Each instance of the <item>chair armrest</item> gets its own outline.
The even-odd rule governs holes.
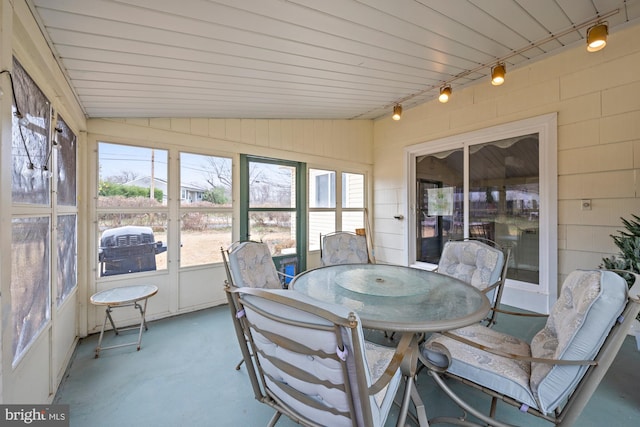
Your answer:
[[[281,277],[282,277],[286,279],[292,279],[295,277],[279,271],[276,271],[280,278]],[[288,283],[285,281],[286,282],[282,283],[282,288],[284,289],[288,289]]]
[[[547,314],[535,313],[527,313],[517,312],[506,310],[505,310],[498,308],[494,308],[493,310],[499,313],[501,313],[509,315],[525,317],[548,317],[548,315]]]
[[[404,333],[400,341],[392,358],[384,372],[376,382],[368,388],[369,395],[374,395],[383,389],[390,381],[400,367],[406,353],[412,344],[417,345],[415,334],[411,333]]]
[[[496,288],[502,283],[500,279],[499,281],[496,282],[483,289],[481,292],[486,294],[492,290]]]
[[[543,363],[555,365],[596,365],[599,363],[594,360],[571,360],[559,359],[539,358],[509,353],[494,349],[475,342],[449,332],[442,332],[442,335],[483,351],[499,356],[516,360],[539,363]]]
[[[638,280],[638,275],[636,275],[636,280],[632,287],[629,290],[629,298],[635,302],[640,304],[640,280]]]
[[[292,279],[295,277],[291,275],[288,275],[288,274],[278,271],[277,270],[277,274],[281,276],[286,278],[290,278]]]

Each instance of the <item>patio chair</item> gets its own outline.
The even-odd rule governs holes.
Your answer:
[[[485,327],[492,327],[496,322],[496,317],[506,278],[510,248],[504,249],[494,241],[481,238],[468,238],[459,240],[449,240],[444,245],[438,266],[434,271],[456,278],[475,287],[485,294],[490,301],[491,307],[487,317],[481,322]],[[385,332],[385,336],[391,339],[395,337],[395,332]]]
[[[510,252],[510,248],[504,248],[491,240],[478,238],[454,240],[447,241],[444,245],[438,266],[435,271],[457,278],[481,290],[487,297],[491,304],[491,309],[485,321],[485,326],[491,327],[495,324],[496,318],[506,279]]]
[[[638,274],[625,272],[633,275],[635,282],[630,291],[623,276],[609,270],[576,270],[568,275],[563,284],[559,298],[554,305],[543,329],[538,332],[529,343],[517,338],[480,325],[464,328],[464,335],[458,331],[434,335],[421,346],[420,358],[437,384],[463,409],[489,425],[501,427],[507,425],[496,418],[496,404],[498,399],[517,407],[522,411],[542,418],[558,426],[570,426],[575,422],[612,363],[640,309],[640,283]],[[450,388],[443,378],[456,379],[491,396],[491,405],[488,415],[470,405]],[[470,426],[481,425],[464,418],[439,417],[428,421],[433,424],[442,422]]]
[[[320,246],[321,262],[322,266],[326,266],[344,264],[369,263],[369,255],[366,237],[362,235],[358,235],[352,232],[342,231],[337,232],[329,233],[325,235],[320,234]]]
[[[235,242],[227,249],[221,248],[222,256],[225,267],[228,282],[232,285],[238,287],[264,288],[275,289],[287,288],[284,279],[289,276],[277,270],[274,263],[267,243],[252,241],[245,241],[243,242]]]
[[[282,414],[305,426],[384,426],[401,380],[400,364],[409,345],[399,345],[397,350],[365,341],[358,315],[343,306],[323,303],[300,293],[291,291],[227,287],[227,296],[238,310],[231,313],[239,344],[241,348],[256,399],[276,410],[268,425],[274,426]]]
[[[285,274],[277,271],[268,246],[266,243],[253,241],[246,241],[242,242],[235,242],[227,249],[221,248],[222,256],[227,277],[226,283],[233,287],[241,287],[275,289],[281,289],[287,287],[286,283],[282,278],[290,277]],[[236,366],[235,370],[239,370],[244,360],[243,358]]]

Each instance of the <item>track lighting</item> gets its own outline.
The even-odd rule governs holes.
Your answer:
[[[441,86],[440,91],[439,100],[442,104],[448,102],[452,92],[452,89],[450,85],[447,85],[442,87]]]
[[[10,81],[13,103],[16,109],[14,116],[18,119],[20,126],[26,126],[30,123],[26,117],[25,118],[19,109],[17,101],[15,95],[15,90],[12,75],[9,70],[0,70],[0,75],[6,73],[8,76]]]
[[[400,104],[396,104],[393,108],[393,113],[392,118],[397,121],[400,120],[402,112],[402,107]]]
[[[52,147],[55,149],[59,149],[60,147],[59,137],[62,132],[62,129],[59,127],[55,127],[54,130],[55,133],[54,133],[52,141]]]
[[[25,177],[26,178],[31,178],[35,173],[35,165],[29,160],[27,160],[24,165],[24,166],[21,171],[21,175]]]
[[[491,81],[492,85],[497,86],[503,84],[505,79],[506,69],[504,63],[497,63],[491,70]]]
[[[1,70],[0,75],[7,74],[10,80],[13,103],[15,110],[13,114],[18,120],[18,130],[27,159],[20,173],[26,178],[32,177],[37,169],[42,170],[43,176],[50,179],[53,175],[50,169],[49,162],[50,161],[53,149],[57,149],[61,147],[58,139],[63,130],[61,127],[56,126],[50,140],[51,143],[46,155],[45,159],[41,166],[36,166],[33,161],[23,132],[23,128],[27,128],[30,123],[29,119],[22,113],[17,102],[12,74],[9,70]]]
[[[18,118],[18,122],[20,126],[25,126],[29,125],[29,120],[25,117],[23,115],[16,107],[16,111],[14,112],[15,118],[16,116]]]
[[[603,23],[599,23],[587,29],[587,52],[595,52],[603,49],[606,45],[608,32],[608,28],[607,24]]]

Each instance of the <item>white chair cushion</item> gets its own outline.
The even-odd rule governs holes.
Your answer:
[[[268,386],[280,399],[300,413],[322,425],[333,426],[353,426],[352,421],[346,417],[315,409],[293,398],[285,392],[278,390],[287,385],[292,386],[326,406],[345,412],[349,410],[349,402],[358,400],[347,395],[342,386],[334,388],[315,382],[304,382],[287,374],[259,353],[258,357],[264,370],[273,379],[267,379]],[[381,376],[396,350],[364,341],[362,328],[358,327],[358,339],[364,350],[359,356],[355,354],[351,332],[344,327],[341,338],[347,350],[347,367],[351,379],[350,384],[352,393],[358,393],[358,386],[356,376],[356,357],[363,357],[362,363],[369,368],[364,372],[368,385],[372,384]],[[298,354],[285,349],[271,342],[257,331],[253,331],[254,340],[259,341],[265,353],[299,368],[328,383],[338,385],[343,384],[344,380],[340,363],[334,359],[326,359]],[[247,318],[261,330],[274,332],[316,350],[320,350],[326,353],[336,353],[337,344],[334,331],[323,331],[283,324],[267,318],[245,307]],[[382,390],[369,398],[375,426],[383,426],[393,402],[394,396],[401,378],[401,371],[398,369],[390,383]],[[282,318],[292,318],[304,323],[331,325],[332,323],[310,313],[301,311],[291,306],[285,306],[272,301],[256,298],[249,295],[244,297],[267,312],[277,312]],[[351,311],[343,306],[325,304],[297,292],[280,290],[275,290],[289,298],[320,307],[342,318],[348,318]],[[361,413],[363,409],[357,407],[357,412]]]
[[[465,241],[449,241],[445,243],[438,267],[438,272],[457,278],[481,290],[483,290],[495,282],[499,279],[504,261],[504,255],[502,251],[481,242],[472,240]]]
[[[229,253],[229,266],[235,286],[241,287],[281,289],[282,285],[280,281],[268,247],[265,243],[252,242],[248,241],[241,243]]]
[[[473,325],[453,332],[475,342],[500,351],[532,357],[571,360],[593,360],[626,304],[628,288],[625,280],[615,273],[606,271],[573,271],[563,283],[560,296],[553,308],[545,327],[535,335],[530,345],[519,339],[480,325]],[[564,402],[582,378],[588,367],[584,365],[555,365],[523,362],[494,355],[435,333],[421,348],[422,355],[437,365],[445,368],[448,360],[433,343],[438,342],[449,350],[452,360],[448,371],[454,374],[513,398],[545,413],[551,412]]]
[[[368,255],[366,237],[345,232],[323,236],[323,248],[321,261],[323,266],[332,265],[345,264],[364,263],[368,263]]]
[[[626,303],[628,288],[625,280],[614,272],[606,271],[574,271],[565,280],[558,300],[554,306],[545,326],[532,340],[531,351],[533,357],[573,360],[591,360],[595,358],[616,320],[622,312]],[[555,409],[575,387],[583,376],[588,367],[584,365],[564,366],[532,363],[531,388],[541,406],[541,410],[546,413]]]
[[[444,358],[437,347],[433,347],[433,343],[437,342],[445,346],[452,355],[452,361],[448,371],[459,376],[512,397],[533,407],[538,407],[529,386],[530,370],[530,363],[511,359],[485,352],[439,334],[434,334],[428,341],[421,346],[421,353],[426,358],[445,368]],[[505,352],[525,356],[531,355],[528,343],[517,338],[477,324],[455,330],[453,333],[485,346]]]
[[[366,341],[365,346],[366,359],[370,374],[372,384],[376,382],[382,375],[393,357],[395,350],[391,348]],[[399,370],[392,381],[379,392],[374,397],[376,403],[380,412],[387,413],[393,402],[394,393],[386,393],[390,386],[395,391],[394,384],[400,381],[401,375]]]

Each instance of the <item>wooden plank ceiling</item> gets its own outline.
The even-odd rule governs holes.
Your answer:
[[[171,117],[325,119],[374,119],[390,115],[393,105],[400,102],[405,109],[437,97],[440,86],[449,82],[454,91],[480,78],[488,82],[491,66],[503,59],[508,72],[566,46],[584,43],[587,26],[605,15],[610,34],[620,27],[639,23],[640,0],[232,0],[26,0],[88,117]]]

